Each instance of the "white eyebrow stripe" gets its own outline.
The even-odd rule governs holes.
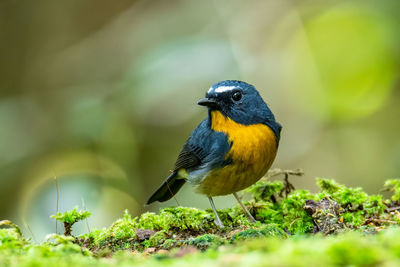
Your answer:
[[[235,86],[221,86],[215,89],[215,91],[216,93],[220,93],[233,90],[234,89],[238,87]]]

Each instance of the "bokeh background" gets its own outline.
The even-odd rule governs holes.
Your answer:
[[[57,202],[56,178],[59,191],[59,210],[64,211],[77,205],[94,213],[88,223],[91,228],[107,226],[127,208],[134,215],[164,206],[176,205],[175,200],[147,207],[143,204],[167,175],[191,130],[207,115],[206,110],[195,104],[214,82],[227,79],[241,79],[256,86],[283,126],[280,149],[274,166],[286,169],[303,168],[306,176],[292,179],[296,187],[315,190],[314,177],[328,177],[350,186],[362,186],[368,193],[378,193],[385,179],[400,177],[400,15],[399,0],[364,1],[295,1],[281,0],[259,1],[188,1],[80,0],[58,1],[0,0],[0,219],[10,219],[19,224],[27,234],[37,240],[55,230],[55,221],[48,216],[55,213]],[[177,196],[180,205],[208,208],[208,200],[185,186]],[[217,207],[222,208],[235,204],[231,196],[215,198]],[[82,223],[74,228],[75,234],[88,231]]]

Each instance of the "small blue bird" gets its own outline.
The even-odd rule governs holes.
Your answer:
[[[228,80],[213,84],[206,94],[206,98],[199,100],[197,104],[208,107],[208,118],[204,119],[192,133],[180,152],[173,171],[155,193],[149,198],[147,205],[157,201],[163,202],[168,200],[176,194],[186,181],[195,187],[195,191],[208,197],[216,219],[216,223],[220,228],[224,227],[217,213],[212,197],[233,194],[244,211],[250,221],[255,222],[254,218],[240,200],[236,192],[245,189],[259,180],[268,170],[274,161],[277,151],[280,138],[281,126],[275,119],[273,114],[254,86],[242,81]]]

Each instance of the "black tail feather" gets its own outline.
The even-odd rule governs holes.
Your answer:
[[[170,199],[176,194],[186,181],[184,179],[177,177],[177,173],[175,170],[174,172],[170,174],[166,180],[149,199],[146,204],[150,204],[156,201],[162,202],[166,201]]]

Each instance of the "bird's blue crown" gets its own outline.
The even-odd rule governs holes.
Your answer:
[[[236,80],[227,80],[213,84],[206,94],[206,98],[214,100],[218,104],[216,108],[220,110],[223,114],[238,123],[245,125],[259,124],[260,123],[265,124],[272,129],[278,140],[280,139],[281,125],[276,121],[272,112],[264,101],[255,87],[245,82]]]

